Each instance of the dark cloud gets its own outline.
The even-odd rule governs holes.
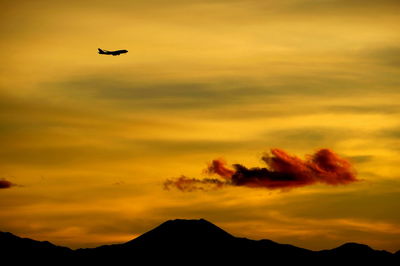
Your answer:
[[[167,179],[164,183],[164,189],[168,190],[172,187],[174,187],[182,191],[186,191],[188,192],[200,190],[204,190],[217,189],[221,188],[226,185],[228,185],[228,183],[214,178],[207,178],[203,179],[189,178],[185,176],[181,176],[181,177],[173,179]]]
[[[358,190],[332,192],[328,198],[323,192],[310,195],[304,194],[300,197],[292,198],[287,200],[285,208],[288,212],[295,216],[307,218],[318,217],[322,219],[340,218],[353,218],[356,216],[362,219],[368,220],[372,220],[378,217],[384,217],[388,222],[398,224],[400,223],[400,217],[398,217],[396,210],[400,209],[400,192],[388,190],[386,186],[399,187],[399,181],[386,181],[389,183],[384,185],[380,184],[375,184],[372,192],[370,185],[366,183],[363,187]],[[317,201],[320,207],[316,209],[313,207]],[[375,193],[380,190],[385,192]],[[347,203],[352,202],[352,204]]]
[[[286,10],[288,11],[302,13],[313,13],[313,14],[317,13],[321,15],[330,15],[328,14],[337,15],[339,12],[343,15],[350,15],[354,16],[356,14],[367,14],[375,12],[376,15],[381,15],[381,12],[387,12],[384,14],[394,14],[400,7],[398,0],[383,0],[379,1],[373,0],[325,0],[321,1],[307,0],[303,0],[301,1],[295,1],[292,5],[288,5]]]
[[[219,152],[229,152],[238,148],[248,146],[247,142],[233,141],[184,140],[137,140],[115,139],[109,143],[115,145],[106,145],[99,147],[92,145],[59,145],[44,147],[7,147],[7,149],[0,150],[0,164],[27,165],[50,165],[54,167],[76,164],[76,163],[107,162],[122,160],[127,158],[132,159],[148,157],[153,157],[158,153],[167,152],[171,155],[186,155],[194,152],[198,153]],[[89,132],[88,129],[85,133]]]
[[[266,132],[262,135],[261,144],[266,147],[273,138],[275,145],[283,147],[288,147],[295,149],[307,149],[310,147],[319,147],[327,144],[328,142],[333,148],[338,142],[343,141],[344,134],[348,138],[357,137],[357,132],[352,132],[354,131],[348,129],[344,130],[339,128],[327,127],[318,127],[316,126],[312,127],[296,127],[287,129],[277,130],[271,130]],[[296,139],[296,142],[293,142],[293,139]]]
[[[364,163],[369,162],[374,159],[374,156],[372,155],[360,155],[356,156],[352,156],[348,157],[350,161],[358,163]]]
[[[170,179],[164,182],[164,187],[168,189],[173,186],[182,191],[187,191],[216,189],[228,186],[242,186],[254,188],[279,189],[285,190],[320,183],[331,185],[343,185],[358,181],[354,171],[349,161],[340,157],[332,151],[328,149],[321,149],[312,155],[308,155],[305,160],[299,158],[288,154],[283,150],[279,149],[272,149],[270,154],[265,154],[261,159],[266,163],[268,167],[258,167],[248,168],[240,164],[234,164],[232,169],[225,166],[225,162],[218,159],[212,161],[205,172],[218,175],[222,180],[209,178],[201,179],[189,178],[184,176],[174,179]]]
[[[0,189],[5,189],[9,188],[13,186],[14,186],[16,185],[11,182],[5,179],[0,179]]]
[[[106,148],[102,147],[96,147],[87,145],[75,146],[77,147],[72,146],[39,147],[41,148],[31,147],[22,149],[20,148],[5,150],[0,152],[0,158],[2,163],[6,163],[18,165],[50,165],[56,167],[56,166],[67,165],[75,163],[91,162],[100,160],[101,161],[107,161],[116,160],[127,156],[132,155],[129,151],[121,149]]]
[[[378,135],[379,137],[383,137],[387,138],[396,139],[400,138],[400,128],[389,128],[391,129],[386,129],[381,131]]]
[[[362,81],[365,76],[360,77],[361,81],[351,77],[344,76],[340,73],[325,73],[319,72],[315,74],[306,73],[295,75],[283,75],[267,78],[263,81],[246,78],[241,78],[206,80],[195,80],[191,82],[182,82],[172,81],[147,83],[138,81],[123,81],[111,76],[89,76],[45,85],[49,88],[58,87],[66,97],[88,99],[94,104],[106,103],[124,110],[159,110],[159,109],[176,111],[202,109],[200,110],[216,108],[223,109],[218,113],[222,116],[229,116],[233,112],[223,110],[225,106],[233,106],[249,116],[260,116],[260,111],[263,115],[285,115],[294,113],[280,108],[272,108],[271,104],[279,97],[280,101],[284,96],[300,95],[308,97],[323,96],[335,97],[359,93],[362,86],[362,91],[376,89],[371,87],[371,82],[367,85]],[[250,104],[263,104],[266,110],[252,110],[244,107]],[[308,106],[306,111],[298,110],[302,112],[313,112],[316,107]],[[233,116],[238,116],[236,111]]]
[[[371,50],[366,54],[375,62],[384,65],[398,68],[400,65],[400,46],[387,46],[389,47],[384,47],[376,49]]]
[[[244,141],[230,141],[208,140],[171,140],[141,140],[140,143],[135,142],[135,148],[140,148],[142,153],[146,150],[151,154],[151,150],[155,150],[168,152],[170,154],[187,154],[189,149],[192,152],[200,153],[204,153],[212,151],[224,152],[228,152],[236,149],[239,147],[244,147],[248,146],[248,142]],[[132,143],[124,141],[128,144],[126,146],[132,147]]]
[[[332,111],[336,113],[351,113],[362,114],[366,113],[367,114],[371,113],[386,114],[395,114],[400,113],[400,105],[392,104],[388,104],[386,105],[335,105],[327,106],[325,109],[328,111]]]
[[[169,109],[174,110],[217,107],[222,105],[241,104],[247,102],[249,97],[265,96],[267,92],[258,85],[243,81],[216,81],[170,82],[153,82],[152,84],[117,80],[112,77],[85,77],[75,80],[69,80],[55,84],[49,84],[49,86],[63,88],[66,95],[74,98],[78,96],[100,101],[106,99],[109,104],[116,104],[123,109]]]

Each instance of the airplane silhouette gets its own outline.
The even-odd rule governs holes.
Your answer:
[[[126,53],[129,51],[127,50],[121,50],[111,51],[103,50],[99,48],[98,47],[98,52],[99,54],[112,55],[114,56]]]

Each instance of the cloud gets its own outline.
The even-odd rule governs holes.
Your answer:
[[[206,178],[202,179],[190,178],[183,176],[173,179],[169,179],[163,183],[166,190],[175,187],[182,191],[188,191],[217,189],[229,186],[243,186],[253,188],[280,189],[285,190],[320,183],[330,185],[343,185],[358,181],[354,170],[349,161],[340,157],[335,153],[329,149],[321,149],[311,155],[306,156],[304,160],[288,154],[283,149],[271,149],[271,154],[266,153],[261,159],[266,163],[267,167],[258,167],[248,168],[240,164],[234,164],[232,169],[226,166],[226,163],[220,159],[213,160],[209,165],[205,172],[209,174],[215,174],[221,178],[217,179]]]
[[[173,179],[167,179],[164,183],[164,189],[168,190],[172,187],[175,187],[180,190],[189,192],[199,190],[206,190],[217,189],[221,188],[226,185],[228,185],[228,183],[214,178],[205,178],[203,179],[189,178],[185,176],[181,176],[181,177]]]
[[[396,45],[392,45],[392,46],[383,47],[369,51],[370,52],[366,55],[375,62],[381,64],[397,68],[400,66],[400,46]]]
[[[210,174],[214,174],[214,173],[224,178],[229,180],[235,173],[235,171],[226,167],[226,162],[222,159],[216,159],[218,160],[213,160],[205,171],[205,173]]]
[[[15,186],[15,184],[14,184],[9,181],[5,179],[0,179],[0,189],[5,189],[9,188],[13,186]]]
[[[395,10],[399,9],[398,0],[384,0],[380,1],[368,0],[333,0],[323,1],[303,0],[301,1],[294,1],[292,5],[288,5],[288,10],[293,12],[306,14],[309,13],[324,15],[330,14],[335,15],[339,13],[352,16],[363,15],[379,10],[378,14],[389,14]]]

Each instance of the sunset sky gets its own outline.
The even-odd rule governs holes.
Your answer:
[[[0,230],[73,248],[90,247],[127,241],[151,229],[166,220],[179,218],[192,219],[204,218],[236,236],[258,239],[264,238],[315,250],[333,248],[346,242],[357,242],[394,252],[400,249],[400,4],[397,0],[126,0],[103,1],[0,0],[1,65],[0,70],[0,180],[11,182],[12,186],[0,188]],[[303,159],[322,148],[330,149],[352,163],[360,181],[340,186],[317,184],[287,190],[244,187],[229,187],[217,190],[185,192],[175,189],[163,190],[164,181],[184,175],[193,178],[207,178],[204,170],[213,159],[222,158],[230,165],[239,163],[251,167],[266,167],[260,157],[274,148],[283,149],[289,154]],[[97,48],[110,50],[127,49],[129,53],[119,56],[98,55]]]

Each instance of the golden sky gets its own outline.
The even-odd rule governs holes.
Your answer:
[[[0,177],[17,185],[0,191],[0,230],[73,248],[88,247],[127,241],[168,219],[183,218],[205,218],[235,235],[256,239],[265,238],[316,250],[335,247],[348,241],[368,244],[375,249],[400,250],[400,16],[399,0],[145,0],[85,1],[17,0],[1,1],[0,130]],[[224,158],[229,164],[238,163],[253,166],[263,166],[259,156],[272,148],[281,148],[301,158],[321,148],[329,148],[351,161],[361,181],[344,186],[315,185],[286,191],[236,187],[206,192],[163,191],[163,180],[183,175],[200,178],[208,162],[215,158]],[[97,47],[109,50],[127,49],[130,53],[116,57],[97,54]]]

